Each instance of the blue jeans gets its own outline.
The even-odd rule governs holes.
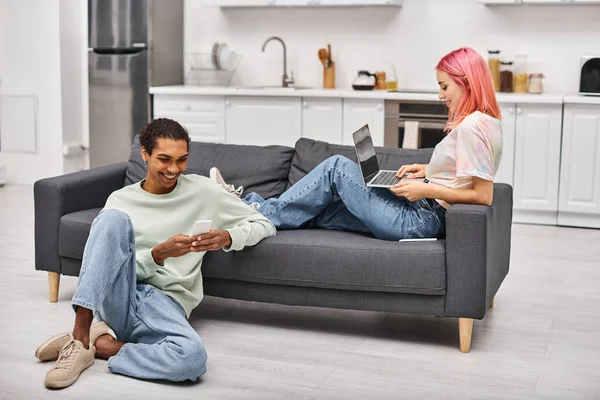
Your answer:
[[[370,233],[379,239],[396,240],[407,238],[445,237],[445,208],[432,199],[423,199],[413,202],[395,195],[386,188],[366,188],[359,165],[344,156],[332,156],[321,163],[279,197],[266,200],[256,193],[250,193],[243,199],[246,204],[259,203],[258,211],[266,217],[279,229],[292,229],[304,227],[314,227]]]
[[[202,340],[188,322],[184,311],[180,304],[153,286],[136,282],[135,238],[132,224],[127,214],[116,210],[102,210],[93,223],[85,249],[77,289],[72,301],[74,310],[79,306],[92,310],[97,318],[107,323],[114,331],[118,340],[126,343],[117,354],[109,359],[108,366],[111,372],[144,379],[161,379],[173,381],[195,380],[206,372],[207,355]]]

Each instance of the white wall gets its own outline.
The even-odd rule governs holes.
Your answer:
[[[88,138],[88,79],[87,54],[85,50],[87,46],[87,2],[79,0],[60,0],[60,8],[61,73],[62,105],[62,143],[66,146],[72,145],[78,147],[82,145],[84,138]],[[83,152],[69,156],[65,156],[63,160],[63,173],[78,172],[86,167]]]
[[[76,0],[0,0],[0,78],[1,82],[0,95],[32,95],[37,97],[37,154],[0,152],[0,163],[6,166],[9,183],[32,183],[41,178],[77,171],[85,167],[83,156],[63,157],[63,144],[81,144],[87,135],[87,55],[85,51],[87,42],[87,2]],[[20,135],[17,130],[9,134]]]
[[[2,82],[0,95],[37,95],[37,142],[38,154],[12,153],[0,152],[0,164],[6,165],[8,181],[16,183],[30,183],[41,177],[61,174],[63,167],[62,162],[61,133],[62,129],[61,112],[60,49],[59,34],[59,0],[0,0],[0,78]],[[16,131],[9,134],[20,135]]]
[[[277,35],[285,41],[288,48],[288,67],[294,70],[297,84],[321,87],[322,83],[322,67],[317,56],[317,50],[330,42],[332,46],[333,57],[337,64],[337,87],[349,87],[359,69],[390,71],[392,63],[397,67],[400,87],[412,89],[437,89],[433,69],[440,57],[459,46],[471,46],[487,56],[487,49],[500,49],[502,58],[511,58],[517,53],[529,53],[530,72],[542,72],[546,75],[545,92],[566,93],[578,91],[579,55],[591,53],[600,55],[600,5],[510,6],[487,7],[472,0],[405,0],[405,6],[400,8],[284,8],[222,9],[203,6],[203,0],[186,0],[185,31],[185,52],[199,52],[207,48],[213,40],[226,41],[230,47],[243,54],[243,58],[237,78],[241,85],[268,84],[279,85],[282,72],[281,46],[274,42],[269,44],[265,53],[261,53],[261,45],[268,36]]]

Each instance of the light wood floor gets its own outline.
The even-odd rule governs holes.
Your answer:
[[[142,381],[109,373],[105,361],[99,360],[71,387],[57,393],[45,389],[43,379],[51,364],[38,362],[33,354],[38,344],[53,334],[72,328],[73,316],[69,301],[76,288],[77,278],[62,277],[59,303],[48,302],[47,273],[34,270],[32,187],[28,186],[0,187],[0,395],[2,399],[48,398],[75,399],[115,398],[172,399],[485,399],[600,399],[600,230],[514,225],[511,270],[485,319],[474,324],[471,354],[461,354],[458,349],[458,329],[456,320],[383,313],[292,307],[207,298],[192,315],[191,322],[203,339],[209,354],[208,371],[198,384],[175,384]]]

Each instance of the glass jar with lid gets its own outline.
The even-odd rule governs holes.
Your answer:
[[[528,79],[527,60],[528,56],[525,54],[519,54],[515,55],[514,76],[514,93],[527,93],[528,89]]]
[[[513,68],[513,61],[501,61],[500,82],[500,91],[507,93],[513,92],[513,78],[514,80],[513,73],[514,73]]]
[[[533,73],[529,75],[528,93],[539,94],[543,93],[543,82],[542,82],[544,77],[543,74],[539,73]]]
[[[500,50],[488,50],[488,64],[492,78],[494,89],[496,92],[500,91]]]

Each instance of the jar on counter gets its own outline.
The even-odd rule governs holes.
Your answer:
[[[515,93],[527,93],[528,87],[528,81],[527,58],[528,56],[524,54],[520,54],[515,56],[514,81],[514,86],[513,88]]]
[[[506,93],[513,92],[513,61],[501,61],[500,82],[500,91]]]
[[[543,91],[543,82],[542,82],[544,77],[542,73],[533,73],[529,75],[529,79],[528,92],[534,94],[541,94]]]
[[[492,78],[494,89],[496,92],[500,91],[500,50],[488,50],[488,64]]]

